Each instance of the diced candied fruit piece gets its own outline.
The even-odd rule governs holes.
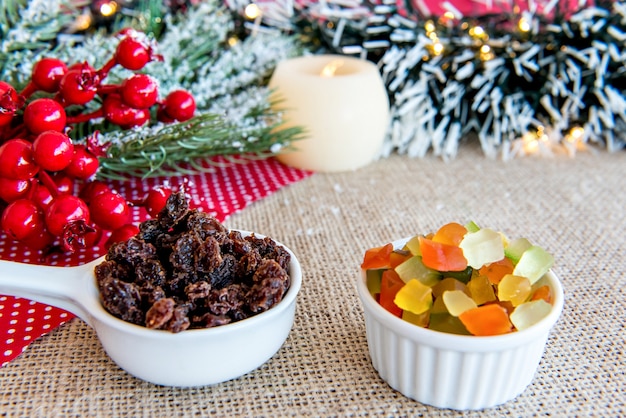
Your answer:
[[[420,236],[416,235],[411,238],[407,241],[405,245],[405,249],[409,251],[412,255],[417,256],[421,256],[420,246],[419,241]]]
[[[480,228],[474,221],[469,221],[466,225],[465,223],[465,228],[466,228],[468,232],[476,232],[481,229]]]
[[[363,261],[361,265],[361,269],[373,269],[390,268],[389,260],[389,256],[393,250],[393,245],[389,243],[383,246],[372,248],[366,250]]]
[[[449,271],[441,272],[442,276],[445,277],[453,278],[465,284],[467,284],[471,278],[475,270],[472,267],[468,266],[464,270],[460,271]]]
[[[412,279],[417,279],[427,286],[431,286],[437,283],[441,278],[441,274],[435,270],[427,267],[423,262],[421,257],[413,256],[395,267],[396,274],[397,273],[405,283]]]
[[[439,243],[427,238],[419,237],[420,246],[420,250],[422,254],[422,261],[429,268],[440,271],[464,271],[467,267],[468,263],[463,254],[463,251],[457,246],[450,245]]]
[[[432,296],[432,291],[431,287],[425,285],[416,279],[411,279],[398,291],[394,300],[395,304],[403,310],[407,310],[418,315],[428,311],[432,306],[433,301]]]
[[[434,297],[433,306],[432,304],[431,311],[430,309],[431,314],[435,314],[444,313],[449,314],[442,297],[438,296],[440,297]]]
[[[483,228],[473,233],[467,233],[459,245],[462,250],[462,252],[467,261],[467,264],[476,269],[480,269],[483,265],[498,261],[504,258],[504,248],[501,236],[499,233],[487,228]]]
[[[551,297],[551,290],[550,286],[546,285],[545,285],[538,287],[533,293],[531,297],[531,301],[540,300],[540,299],[546,301],[547,303],[551,303],[552,302]]]
[[[448,277],[442,280],[436,284],[432,287],[433,297],[437,298],[441,297],[446,290],[461,290],[469,296],[470,294],[466,284],[456,279]]]
[[[533,284],[543,276],[552,267],[554,260],[553,256],[539,246],[532,246],[523,253],[513,272],[514,275],[524,276],[528,278],[531,284]]]
[[[464,226],[457,223],[451,222],[441,227],[435,234],[432,239],[433,241],[449,245],[458,246],[467,232],[467,230]]]
[[[518,238],[510,242],[505,248],[505,256],[513,262],[513,264],[517,264],[522,255],[526,250],[532,246],[531,242],[525,238]]]
[[[510,301],[515,307],[525,302],[529,297],[531,293],[531,285],[529,280],[525,277],[512,274],[508,274],[503,277],[498,286],[498,299],[501,301]]]
[[[394,269],[400,264],[412,257],[412,255],[410,251],[399,250],[395,250],[390,253],[389,260],[390,268]]]
[[[394,302],[397,292],[405,285],[404,281],[400,278],[394,270],[385,270],[382,275],[381,282],[381,286],[379,300],[380,305],[385,309],[396,316],[401,317],[402,311]]]
[[[442,296],[445,305],[449,313],[453,316],[457,316],[457,317],[467,310],[475,309],[477,305],[472,298],[460,290],[453,290],[451,291],[445,291]]]
[[[507,274],[513,274],[514,266],[511,260],[505,257],[501,260],[488,264],[479,269],[479,274],[485,276],[489,279],[492,284],[498,284],[503,277]]]
[[[404,310],[402,314],[402,319],[415,325],[422,327],[428,327],[430,315],[430,311],[428,310],[420,314],[416,314],[408,310]]]
[[[435,313],[431,311],[431,313],[428,328],[432,330],[449,333],[455,334],[466,335],[470,335],[467,329],[463,324],[458,317],[455,317],[446,312],[439,313]]]
[[[535,324],[548,315],[552,309],[552,305],[542,299],[532,301],[518,305],[509,318],[517,330],[523,330]]]
[[[506,309],[497,304],[488,304],[473,309],[467,310],[458,317],[470,333],[477,336],[486,336],[506,334],[512,331],[512,324],[509,319]]]
[[[380,294],[382,276],[384,269],[371,269],[366,271],[366,282],[369,292],[373,295]]]
[[[485,276],[478,274],[473,277],[468,283],[467,287],[473,300],[475,301],[477,305],[482,305],[488,302],[496,301],[496,295],[494,291],[493,287],[489,279]]]

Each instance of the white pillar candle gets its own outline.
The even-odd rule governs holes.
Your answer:
[[[371,162],[379,155],[389,122],[389,102],[386,90],[377,67],[369,61],[338,55],[316,55],[289,59],[278,64],[269,84],[273,92],[272,101],[278,101],[275,107],[283,111],[284,127],[300,126],[305,129],[304,139],[292,142],[296,150],[279,154],[277,158],[285,164],[303,169],[326,172],[354,170]]]

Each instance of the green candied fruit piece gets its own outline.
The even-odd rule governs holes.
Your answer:
[[[484,228],[476,232],[467,233],[458,246],[463,250],[463,256],[467,259],[468,265],[478,270],[485,265],[494,262],[504,259],[504,247],[501,234],[488,228]]]
[[[518,263],[523,253],[532,246],[531,242],[525,238],[518,238],[508,243],[504,250],[505,256],[511,260],[514,265]]]
[[[379,294],[381,291],[381,285],[382,275],[385,269],[368,269],[366,272],[366,282],[369,292],[373,295]]]
[[[465,227],[470,233],[476,232],[481,229],[480,228],[474,221],[469,221],[468,223],[464,225]]]
[[[440,280],[442,276],[438,271],[426,267],[422,261],[421,257],[413,256],[395,267],[396,272],[402,280],[406,283],[412,279],[416,279],[427,286],[432,286]]]
[[[514,275],[526,277],[530,282],[531,286],[533,284],[547,273],[554,263],[554,259],[552,255],[539,246],[530,246],[522,255],[515,267],[513,273]]]
[[[465,270],[459,271],[454,271],[442,272],[442,277],[455,279],[465,284],[469,282],[472,277],[474,270],[470,265]]]
[[[539,300],[527,302],[517,306],[510,316],[510,320],[517,330],[523,330],[535,324],[547,316],[550,312],[552,308],[552,305],[540,298]]]
[[[430,317],[429,324],[428,328],[432,330],[437,331],[454,334],[465,335],[470,335],[466,328],[463,324],[458,318],[453,316],[446,312],[440,313],[432,313],[431,311]]]

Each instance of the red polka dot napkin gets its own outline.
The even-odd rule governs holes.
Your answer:
[[[169,178],[135,179],[123,182],[111,181],[109,186],[131,201],[140,201],[149,189],[158,185],[166,184],[176,190],[184,183],[186,191],[191,195],[191,207],[201,209],[222,221],[230,215],[244,208],[249,204],[266,196],[285,186],[309,176],[311,172],[290,168],[272,158],[261,160],[254,160],[244,164],[228,165],[224,167],[216,166],[213,172],[197,175],[178,176]],[[31,342],[73,318],[73,315],[61,309],[25,299],[2,294],[0,288],[0,367],[15,358],[26,349]],[[10,239],[4,234],[0,232],[0,259],[36,264],[44,264],[64,266],[80,265],[104,255],[105,251],[102,244],[107,236],[100,241],[100,245],[78,251],[73,254],[55,254],[42,261],[40,254]],[[133,210],[133,222],[138,223],[148,218],[145,209],[136,206]]]

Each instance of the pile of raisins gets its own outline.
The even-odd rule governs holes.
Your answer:
[[[216,218],[196,209],[190,210],[188,201],[182,191],[171,195],[162,211],[156,217],[140,224],[138,234],[126,241],[117,243],[110,247],[103,262],[94,268],[102,304],[108,312],[125,321],[150,328],[179,332],[187,329],[215,327],[244,319],[267,310],[280,301],[290,286],[288,271],[291,258],[289,252],[270,238],[258,238],[253,235],[244,237],[237,231],[228,231]]]

